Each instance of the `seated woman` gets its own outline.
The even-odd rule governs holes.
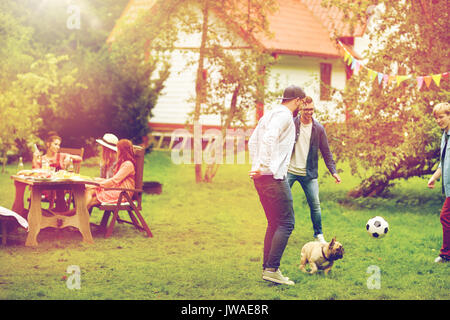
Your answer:
[[[98,139],[95,141],[101,145],[100,170],[100,177],[106,179],[110,178],[114,175],[117,165],[117,145],[118,139],[115,135],[110,133],[106,133],[102,139]]]
[[[67,168],[71,159],[74,163],[76,162],[80,162],[83,160],[80,156],[64,153],[59,152],[62,139],[56,135],[49,136],[45,142],[46,144],[47,150],[45,155],[41,156],[39,150],[35,150],[33,155],[32,166],[33,169],[38,168],[42,168],[42,161],[48,161],[50,167],[54,167],[56,171]]]
[[[108,179],[96,178],[96,181],[100,183],[100,186],[94,189],[86,189],[86,202],[88,210],[93,206],[102,203],[116,203],[121,192],[120,190],[106,190],[103,188],[123,188],[134,189],[135,185],[135,166],[136,168],[135,157],[132,142],[126,139],[120,139],[117,144],[117,167],[114,176]]]

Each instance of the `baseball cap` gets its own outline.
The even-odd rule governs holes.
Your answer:
[[[299,86],[291,85],[286,88],[285,88],[282,99],[289,100],[291,100],[297,98],[301,98],[301,99],[305,98],[306,95],[304,91]]]

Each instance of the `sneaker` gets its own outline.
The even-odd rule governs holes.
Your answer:
[[[269,281],[280,284],[292,285],[296,284],[294,282],[287,277],[284,277],[281,273],[280,269],[276,269],[278,270],[274,272],[266,270],[263,271],[263,275],[262,278],[267,281]]]
[[[324,238],[323,234],[319,234],[315,236],[316,241],[320,242],[321,243],[327,243]]]
[[[438,256],[434,261],[436,263],[445,263],[449,262],[449,260],[441,257],[442,256]]]
[[[264,268],[263,267],[262,276],[264,276],[265,272],[271,272],[267,270]],[[286,278],[288,281],[289,279],[289,277],[283,277]]]

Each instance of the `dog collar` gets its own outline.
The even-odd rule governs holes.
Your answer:
[[[326,261],[330,261],[326,256],[323,249],[325,248],[323,246],[322,248],[322,255]]]

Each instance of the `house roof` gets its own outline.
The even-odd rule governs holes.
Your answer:
[[[281,53],[320,56],[330,56],[334,57],[339,56],[338,50],[333,42],[330,38],[330,33],[317,17],[308,8],[301,0],[279,0],[279,9],[274,13],[268,17],[271,32],[275,35],[271,38],[263,38],[256,36],[263,46],[275,52]]]
[[[278,53],[312,56],[334,57],[335,58],[343,56],[337,45],[331,38],[333,27],[343,30],[349,30],[342,19],[342,15],[337,8],[325,8],[321,6],[322,0],[278,0],[279,9],[268,17],[270,25],[269,29],[273,33],[273,37],[269,38],[258,35],[253,35],[265,48],[273,52]],[[140,9],[148,10],[155,4],[156,0],[130,0],[120,19],[126,16],[133,19]],[[363,30],[359,26],[353,35],[346,31],[339,36],[358,36],[362,34]],[[113,40],[114,29],[108,40]]]
[[[344,14],[336,7],[332,7],[328,8],[321,5],[323,0],[300,0],[319,20],[323,25],[330,33],[330,34],[334,32],[334,30],[339,30],[339,37],[357,37],[362,36],[365,30],[365,25],[356,25],[354,30],[355,31],[351,32],[349,24],[345,22]],[[343,1],[353,1],[351,0],[340,0]]]

